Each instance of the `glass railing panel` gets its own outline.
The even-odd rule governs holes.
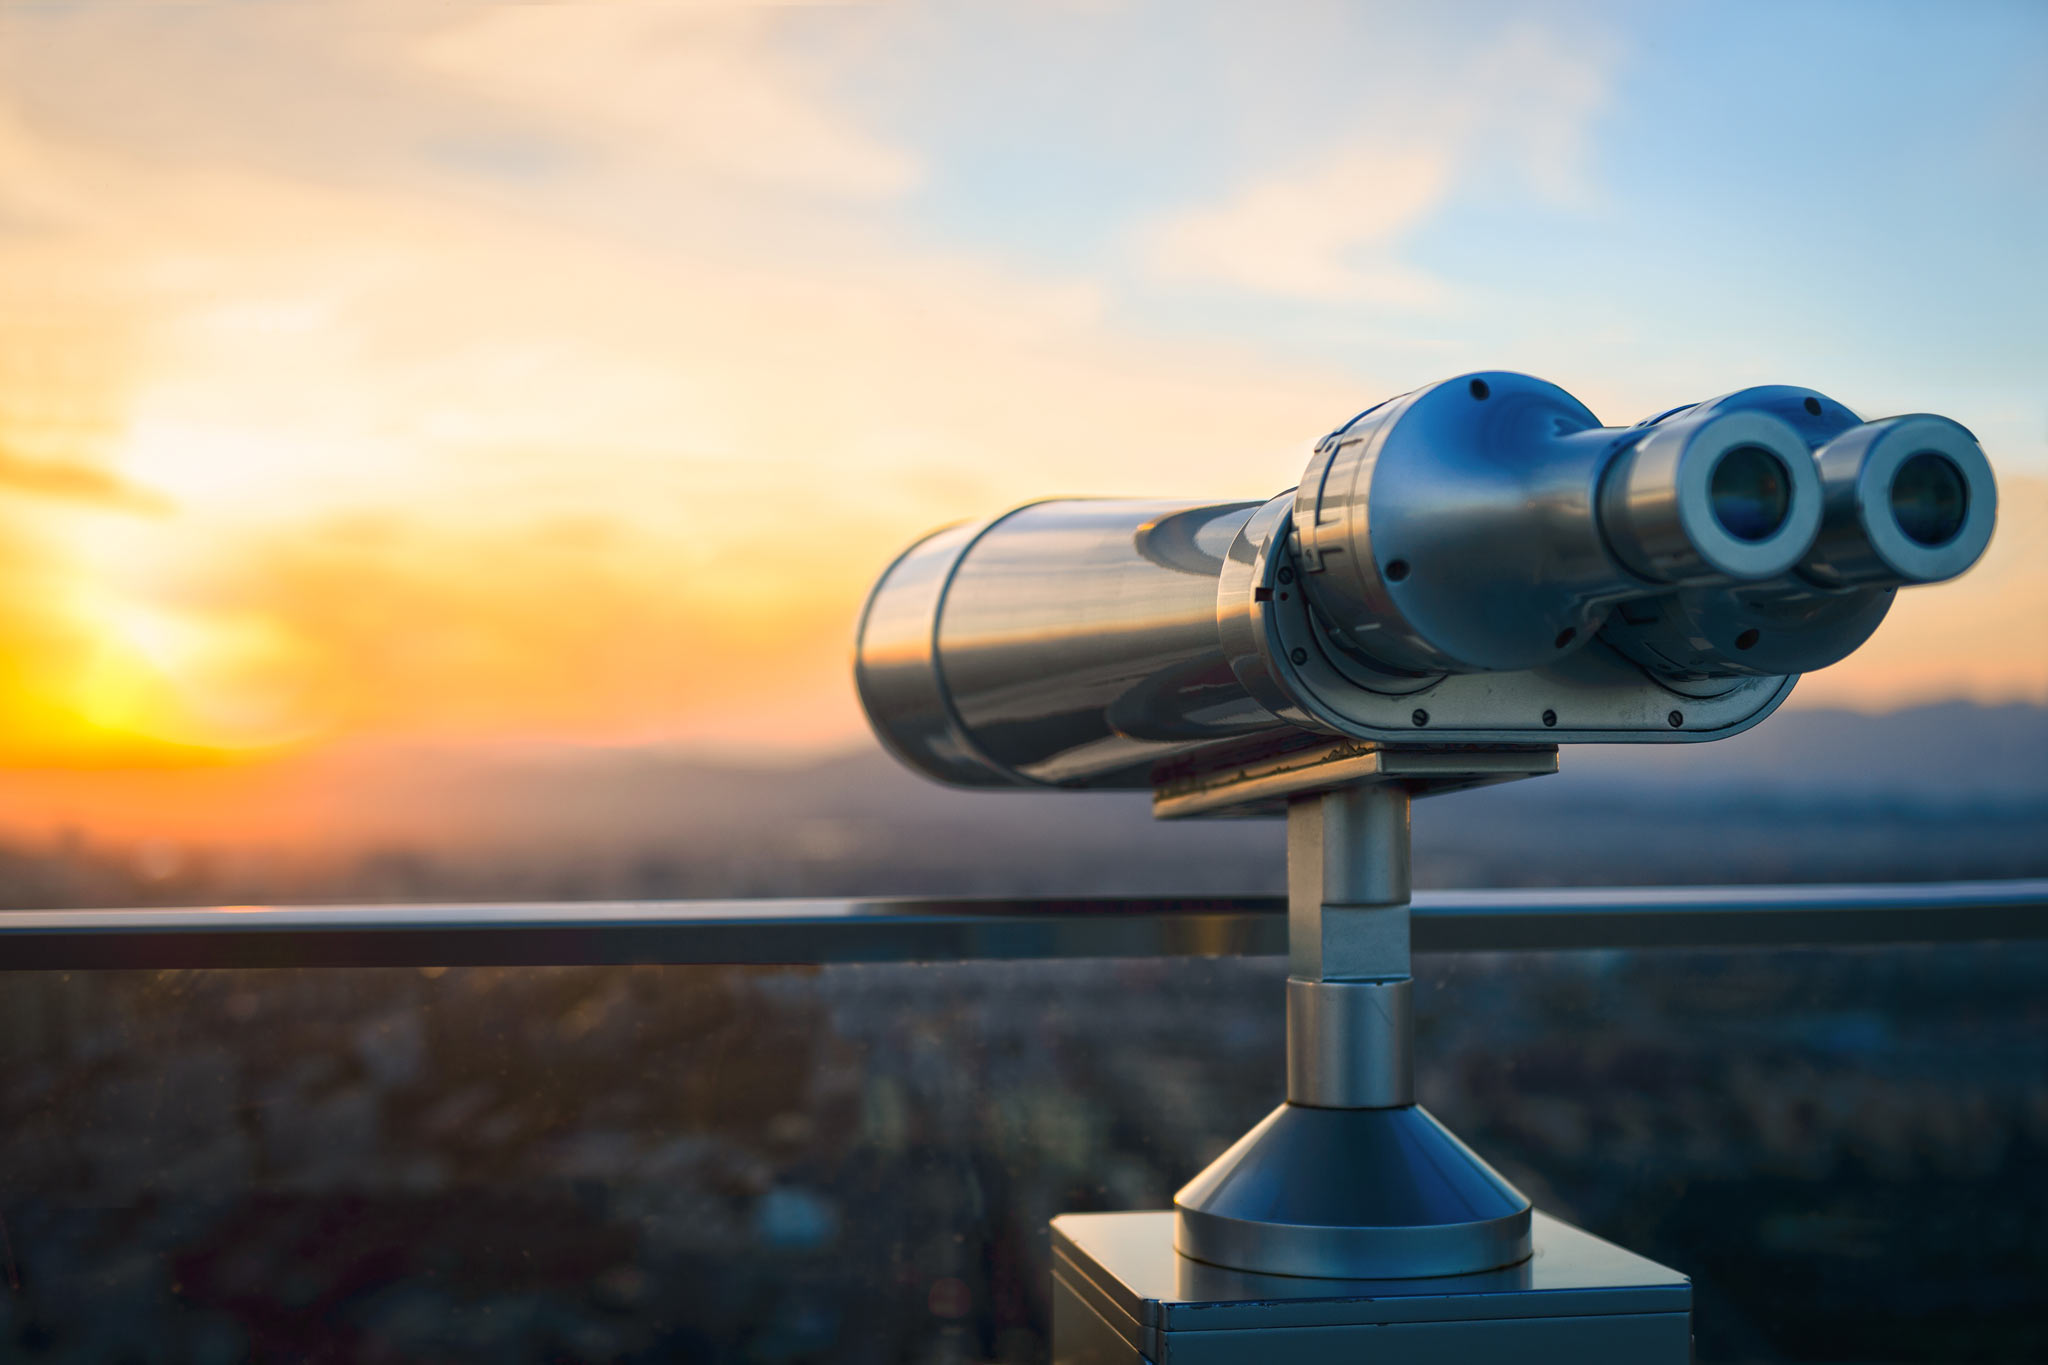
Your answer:
[[[1047,1349],[1047,1218],[1065,1210],[1154,1207],[1279,1098],[1281,963],[1271,958],[759,968],[696,967],[35,973],[0,974],[0,1354],[50,1360],[303,1358],[1039,1361]],[[1422,1100],[1548,1209],[1696,1276],[1701,1360],[2018,1360],[2048,1353],[2037,1288],[2048,1279],[2047,944],[1863,949],[1426,955],[1420,958]]]

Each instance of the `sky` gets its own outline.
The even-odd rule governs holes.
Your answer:
[[[1869,416],[1936,410],[1971,427],[2001,473],[2001,527],[1986,562],[1960,583],[1910,593],[1859,656],[1801,682],[1794,704],[1884,709],[1943,697],[2048,702],[2048,7],[2036,3],[1607,5],[1057,3],[971,5],[1,2],[0,25],[0,768],[60,774],[245,764],[369,743],[658,745],[787,757],[864,743],[848,662],[860,598],[897,549],[930,528],[1050,494],[1267,498],[1294,483],[1316,436],[1377,399],[1474,368],[1520,369],[1559,383],[1617,424],[1756,382],[1809,384]]]

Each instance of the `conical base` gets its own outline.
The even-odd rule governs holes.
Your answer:
[[[1519,1263],[1531,1255],[1531,1204],[1422,1108],[1332,1109],[1283,1104],[1176,1194],[1175,1247],[1181,1254],[1210,1264],[1267,1274],[1348,1279],[1402,1278],[1470,1274]]]

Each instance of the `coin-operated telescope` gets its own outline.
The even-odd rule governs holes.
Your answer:
[[[1923,414],[1867,422],[1821,393],[1781,385],[1748,389],[1625,427],[1606,427],[1562,389],[1520,374],[1487,372],[1449,380],[1372,406],[1318,443],[1298,487],[1261,504],[1150,499],[1046,501],[929,535],[885,571],[862,615],[855,676],[871,724],[899,759],[940,781],[977,788],[1150,788],[1160,818],[1286,814],[1290,927],[1286,1102],[1180,1191],[1171,1214],[1068,1215],[1056,1221],[1057,1360],[1167,1360],[1175,1332],[1201,1333],[1204,1360],[1269,1359],[1281,1328],[1291,1349],[1374,1350],[1374,1359],[1528,1359],[1531,1350],[1605,1359],[1686,1360],[1691,1292],[1684,1278],[1549,1219],[1414,1102],[1408,931],[1411,798],[1555,771],[1559,742],[1691,742],[1734,735],[1770,715],[1802,673],[1842,660],[1875,631],[1899,588],[1956,577],[1980,558],[1995,524],[1995,483],[1979,443],[1955,421]]]

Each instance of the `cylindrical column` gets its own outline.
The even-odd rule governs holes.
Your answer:
[[[1288,811],[1290,923],[1294,969],[1288,984],[1288,1099],[1176,1194],[1175,1247],[1183,1257],[1266,1274],[1352,1279],[1463,1275],[1515,1264],[1532,1254],[1529,1201],[1413,1101],[1412,983],[1409,977],[1409,793],[1385,782],[1299,798]]]
[[[1300,798],[1288,808],[1291,975],[1287,994],[1288,1100],[1321,1108],[1385,1108],[1413,1104],[1412,983],[1409,975],[1410,797],[1398,784],[1359,785]]]
[[[1414,1103],[1412,980],[1406,976],[1383,981],[1333,982],[1290,978],[1287,984],[1287,1099],[1292,1104],[1341,1109],[1400,1107]]]

